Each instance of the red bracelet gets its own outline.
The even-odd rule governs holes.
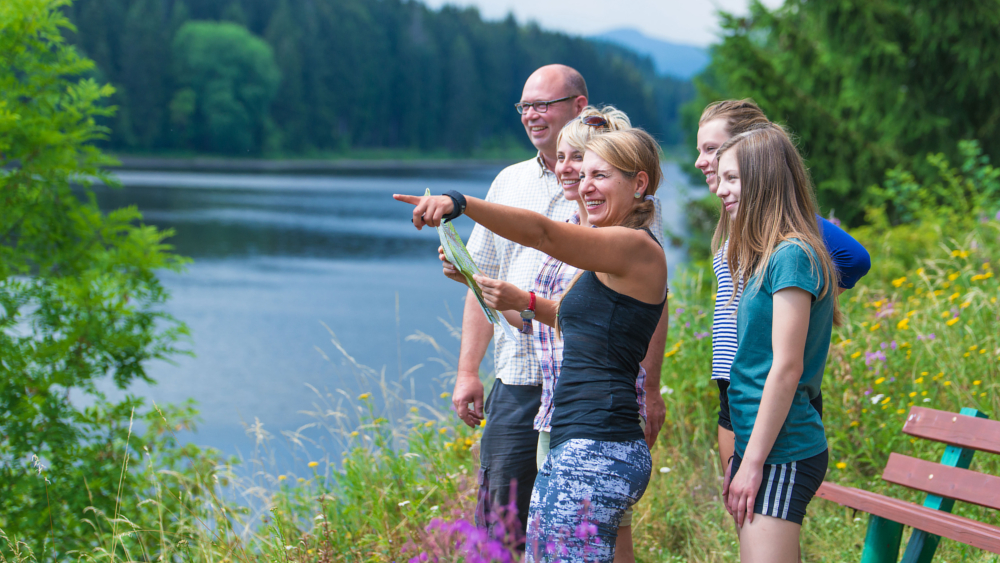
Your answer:
[[[533,334],[532,321],[535,316],[536,294],[532,291],[528,293],[530,296],[528,309],[520,313],[523,324],[520,332],[524,334]]]

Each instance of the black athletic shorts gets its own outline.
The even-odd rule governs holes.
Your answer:
[[[825,478],[829,459],[829,451],[825,450],[821,454],[805,459],[777,465],[764,465],[764,476],[754,502],[754,513],[778,518],[801,525],[808,505]],[[742,461],[740,455],[734,455],[732,473],[734,479],[738,472]]]

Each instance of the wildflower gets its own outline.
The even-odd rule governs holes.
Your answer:
[[[881,327],[880,323],[876,323],[870,327],[870,331],[874,331]]]
[[[946,386],[950,386],[951,384],[951,382],[950,381],[946,381],[942,384]]]
[[[399,503],[398,504],[399,507],[402,507],[410,504],[410,502],[411,501],[407,500]]]
[[[838,462],[835,466],[839,469],[845,469],[847,466],[847,464],[843,462]]]
[[[450,397],[450,393],[446,392],[442,392],[440,395],[440,398],[445,399],[449,397]]]
[[[981,384],[981,380],[975,380],[973,383],[974,386],[977,386]]]
[[[969,307],[971,305],[971,301],[964,301],[960,306],[961,310],[962,309]]]
[[[675,391],[672,389],[665,385],[660,388],[660,391],[661,395],[670,395]]]
[[[921,392],[921,396],[925,396],[927,395],[927,391],[926,390]]]
[[[918,394],[915,391],[910,393],[909,392],[909,397],[914,397]]]
[[[358,400],[362,401],[367,400],[371,397],[371,393],[364,393],[358,396]]]
[[[959,317],[956,317],[946,321],[946,325],[951,326],[952,326],[958,322],[959,321]]]
[[[873,405],[879,403],[885,396],[881,393],[871,398],[871,402]]]
[[[446,428],[441,428],[440,430],[439,428],[439,433],[442,434],[443,434],[447,433],[448,429]]]
[[[486,421],[486,419],[484,418],[482,419],[481,420],[479,426],[481,427],[485,427]]]
[[[866,396],[870,395],[873,391],[873,389],[869,388],[864,392],[865,397]]]
[[[675,310],[675,312],[678,316],[684,313],[685,309],[683,308],[679,308]]]
[[[432,427],[435,423],[436,422],[432,420],[424,423],[424,426],[428,428]]]
[[[919,384],[923,383],[924,379],[923,377],[919,377],[919,378],[915,380],[915,383]],[[927,372],[922,372],[925,373]]]
[[[881,402],[881,404],[885,405],[891,401],[891,398],[889,397],[885,397]]]
[[[852,421],[850,425],[851,427],[855,427],[860,425],[861,424],[857,421]]]
[[[895,412],[898,414],[903,414],[905,413],[905,409],[899,409]]]
[[[913,310],[915,311],[910,311],[906,313],[907,318],[908,317],[911,317],[917,313],[917,311]]]
[[[700,340],[701,339],[710,336],[710,332],[696,332],[694,335],[696,339]]]
[[[918,335],[918,340],[932,340],[936,339],[936,335],[933,333],[926,335]]]
[[[958,273],[953,273],[948,276],[948,280],[950,281],[954,281],[958,278],[960,274]]]
[[[948,318],[952,316],[953,315],[949,312],[951,311],[943,311],[940,316],[943,318]]]
[[[287,479],[288,478],[284,475],[279,475],[278,477],[278,481],[283,481]]]
[[[670,472],[671,470],[671,468],[667,467],[661,467],[658,471],[662,474],[666,474]]]
[[[855,359],[861,356],[862,354],[863,353],[859,351],[854,353],[849,356],[853,359]]]
[[[852,342],[852,340],[850,339],[846,339],[839,343],[840,346],[842,347],[846,346]]]
[[[432,511],[437,511],[439,510],[439,506],[437,505],[433,505],[435,506],[431,506],[429,510]]]
[[[893,286],[898,288],[898,287],[902,286],[902,284],[906,282],[907,278],[905,276],[892,280],[892,282],[891,282]]]
[[[905,317],[897,323],[897,329],[902,330],[906,330],[910,328],[909,325],[909,317]]]
[[[317,467],[319,464],[319,463],[315,461],[312,461],[308,463],[308,467],[313,468]]]
[[[882,383],[887,379],[884,377],[880,377],[875,381],[875,385],[877,385]]]
[[[664,358],[668,358],[676,354],[679,351],[676,349],[672,349],[664,353]]]

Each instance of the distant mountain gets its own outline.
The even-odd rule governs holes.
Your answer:
[[[651,57],[659,73],[685,79],[689,79],[703,69],[709,63],[709,56],[706,49],[689,45],[668,42],[646,36],[636,29],[622,28],[595,35],[591,39],[612,43],[631,49],[642,55],[647,55]]]

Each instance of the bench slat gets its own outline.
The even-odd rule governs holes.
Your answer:
[[[922,407],[912,407],[903,428],[903,432],[909,435],[985,452],[1000,454],[1000,421],[990,420]]]
[[[973,520],[862,490],[824,482],[817,492],[816,496],[845,506],[910,526],[917,529],[951,539],[994,553],[1000,554],[1000,527],[995,527]]]
[[[980,473],[966,469],[951,467],[896,453],[891,453],[882,476],[883,480],[925,492],[989,508],[1000,510],[1000,477]]]

